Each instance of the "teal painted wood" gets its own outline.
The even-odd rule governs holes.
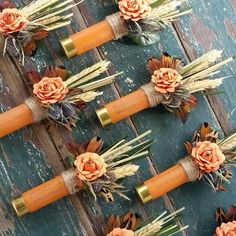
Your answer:
[[[105,96],[92,104],[86,110],[73,133],[74,137],[79,141],[84,141],[97,134],[110,143],[128,134],[132,137],[149,129],[153,129],[153,136],[157,141],[152,150],[152,155],[146,160],[137,161],[141,167],[137,177],[128,178],[124,185],[132,189],[128,194],[132,201],[128,202],[116,197],[116,203],[108,204],[100,199],[97,203],[87,194],[82,192],[71,198],[66,198],[38,212],[21,219],[16,217],[9,203],[10,198],[48,179],[52,178],[66,167],[66,155],[63,145],[71,138],[64,129],[50,131],[49,136],[45,136],[52,142],[48,145],[43,139],[46,132],[40,135],[36,132],[44,125],[39,125],[25,129],[0,140],[1,148],[1,176],[0,180],[1,188],[1,204],[0,219],[3,219],[1,235],[41,235],[45,234],[56,235],[103,235],[104,226],[109,215],[113,213],[122,214],[132,209],[145,217],[157,211],[161,213],[165,208],[172,210],[183,206],[187,208],[183,220],[183,224],[189,224],[190,228],[184,235],[199,236],[213,235],[215,225],[214,220],[214,211],[218,205],[226,206],[233,203],[230,199],[236,199],[233,190],[233,184],[229,189],[229,193],[214,193],[206,186],[200,182],[186,185],[159,199],[144,206],[137,199],[133,187],[160,171],[162,171],[176,163],[185,153],[183,142],[191,137],[194,130],[199,127],[201,121],[208,121],[218,128],[232,124],[223,124],[221,120],[216,118],[214,113],[217,109],[203,97],[199,97],[199,106],[190,116],[187,122],[183,124],[172,115],[161,108],[147,110],[115,125],[111,126],[106,129],[101,128],[95,116],[94,109],[134,90],[149,80],[149,76],[145,65],[146,60],[151,56],[159,56],[161,49],[187,60],[186,54],[189,58],[193,58],[196,49],[199,55],[204,51],[198,45],[200,40],[205,48],[209,42],[195,37],[192,31],[191,17],[185,17],[180,26],[184,30],[176,32],[169,30],[161,33],[161,41],[159,45],[150,46],[144,49],[134,45],[126,45],[119,41],[109,43],[95,50],[69,61],[64,57],[57,42],[59,38],[80,30],[86,26],[101,20],[107,15],[116,11],[116,7],[108,1],[100,1],[90,0],[80,6],[80,11],[74,8],[75,18],[72,26],[52,34],[41,46],[32,61],[28,60],[24,70],[18,67],[19,73],[14,80],[24,75],[27,70],[34,68],[40,70],[48,64],[63,64],[75,73],[101,59],[106,58],[112,60],[114,66],[111,70],[124,71],[125,73],[117,84],[104,90]],[[6,87],[12,82],[6,80],[0,97],[3,110],[15,104],[11,97],[18,101],[19,96],[14,88],[14,97]],[[207,19],[209,12],[203,9],[204,1],[192,1],[198,19]],[[224,96],[233,97],[233,94],[221,96],[223,103],[230,112],[233,107],[233,101],[226,100]],[[184,40],[192,42],[181,45],[178,40]],[[230,86],[225,86],[226,93],[231,91]],[[229,2],[225,1],[224,6],[230,9]],[[21,90],[27,94],[25,87],[21,84]],[[228,17],[229,12],[225,10],[222,14]],[[230,43],[227,48],[232,48],[234,43]],[[201,11],[197,11],[199,4],[201,4]],[[216,17],[213,12],[214,7],[211,11],[212,16]],[[16,3],[23,4],[23,0]],[[194,48],[189,46],[194,44]],[[233,13],[230,11],[231,18]],[[221,32],[221,28],[217,30]]]

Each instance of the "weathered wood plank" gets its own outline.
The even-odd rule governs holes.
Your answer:
[[[127,179],[124,184],[132,190],[128,194],[132,201],[128,202],[118,198],[116,203],[108,204],[101,200],[94,202],[91,196],[81,192],[71,198],[64,199],[36,213],[21,219],[17,219],[9,204],[10,196],[19,193],[48,179],[61,172],[66,167],[64,143],[71,139],[70,135],[63,129],[58,130],[52,129],[49,137],[42,124],[25,129],[1,140],[1,160],[5,158],[11,161],[4,161],[1,165],[3,170],[0,182],[4,193],[0,192],[3,201],[1,205],[4,210],[3,220],[5,224],[3,234],[9,232],[13,235],[20,235],[29,234],[40,235],[49,232],[54,235],[103,235],[104,226],[108,217],[111,213],[118,213],[122,214],[131,209],[145,216],[157,211],[160,213],[166,207],[172,210],[178,207],[186,206],[187,210],[182,222],[193,227],[186,233],[192,236],[207,235],[213,235],[214,224],[213,213],[217,203],[219,206],[225,197],[225,205],[230,203],[230,198],[235,196],[231,187],[229,193],[214,195],[209,188],[201,183],[190,184],[176,190],[166,196],[142,207],[136,196],[133,187],[158,172],[170,167],[185,154],[183,143],[187,137],[191,138],[193,130],[197,128],[204,119],[212,122],[214,126],[218,128],[222,127],[225,132],[231,129],[231,123],[224,124],[225,119],[220,119],[220,115],[215,106],[210,107],[207,100],[203,97],[199,98],[199,106],[190,116],[187,122],[183,124],[172,115],[160,108],[148,110],[109,128],[103,130],[99,125],[94,113],[94,109],[108,102],[137,88],[148,81],[149,76],[144,63],[151,56],[159,56],[161,50],[165,50],[172,54],[179,56],[186,59],[194,59],[195,51],[192,47],[200,42],[207,49],[211,47],[211,43],[216,33],[209,30],[205,31],[211,36],[209,40],[202,39],[198,36],[184,33],[192,31],[188,16],[180,25],[177,32],[166,31],[161,34],[161,41],[159,45],[154,45],[144,49],[134,45],[126,45],[119,41],[110,43],[69,61],[64,57],[57,42],[59,38],[64,37],[70,33],[75,32],[103,18],[108,14],[116,11],[115,5],[108,1],[102,1],[89,0],[74,10],[75,16],[72,26],[54,33],[46,40],[42,42],[37,54],[22,68],[18,67],[19,74],[17,76],[9,74],[7,78],[13,78],[13,83],[9,80],[4,81],[4,86],[10,87],[10,91],[3,90],[2,94],[6,93],[5,97],[1,95],[1,104],[5,108],[21,102],[29,93],[25,85],[19,77],[24,77],[25,72],[34,68],[41,70],[47,64],[62,64],[75,73],[84,68],[103,58],[111,59],[114,66],[110,68],[110,73],[116,70],[122,70],[126,73],[117,84],[104,90],[105,96],[92,104],[86,109],[73,133],[74,137],[79,141],[84,141],[97,134],[103,138],[108,143],[112,143],[117,139],[128,134],[132,137],[151,128],[153,132],[153,137],[158,141],[152,149],[152,154],[147,161],[143,160],[139,161],[141,168],[137,177]],[[196,10],[199,21],[207,13],[198,11],[196,2]],[[12,185],[8,183],[6,171],[10,173]],[[14,160],[17,149],[21,150],[19,156]],[[15,69],[14,65],[8,62],[7,67]],[[223,105],[228,105],[228,101],[224,96]],[[217,202],[209,204],[209,199],[213,199]],[[228,29],[234,27],[227,21]],[[197,48],[199,55],[204,51]],[[19,161],[21,168],[16,168]],[[27,160],[20,163],[23,157]],[[227,87],[226,91],[229,92],[231,88]],[[213,215],[203,214],[204,211]],[[8,163],[13,163],[14,169]],[[23,0],[16,3],[23,4]],[[20,147],[26,147],[22,151]],[[224,107],[220,106],[221,112]],[[203,1],[199,1],[203,5]]]

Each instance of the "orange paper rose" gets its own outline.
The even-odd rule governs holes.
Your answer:
[[[79,179],[83,181],[92,181],[103,175],[106,171],[106,169],[107,165],[102,157],[95,153],[92,153],[88,152],[83,154],[82,154],[76,158],[74,164],[76,168],[76,170],[78,174]]]
[[[53,104],[61,100],[63,100],[68,92],[69,91],[65,82],[63,82],[62,78],[58,77],[54,78],[44,77],[41,81],[33,85],[33,92],[37,97],[40,101],[41,103],[46,105]]]
[[[26,27],[27,23],[27,19],[20,10],[19,10],[15,8],[11,9],[12,8],[7,8],[0,12],[0,33],[5,34],[11,34],[19,31]]]
[[[119,8],[120,12],[120,16],[121,16],[126,20],[138,21],[147,17],[151,11],[151,7],[148,4],[146,0],[120,0],[118,3]]]
[[[193,147],[192,152],[191,154],[195,163],[197,164],[202,172],[212,172],[217,171],[220,167],[221,164],[225,161],[225,157],[224,155],[217,144],[216,143],[212,143],[208,141],[203,141],[205,142],[198,142],[194,148]]]
[[[152,76],[151,82],[152,81],[154,83],[156,91],[164,94],[170,92],[170,93],[174,92],[176,87],[177,87],[181,84],[181,80],[182,78],[176,70],[169,68],[160,68],[159,70],[155,70]]]
[[[236,236],[236,221],[231,221],[233,222],[223,223],[222,222],[221,226],[216,228],[216,236]]]
[[[116,228],[106,236],[134,236],[134,232],[130,230],[118,228]]]

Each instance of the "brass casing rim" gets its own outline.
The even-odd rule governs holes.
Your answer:
[[[151,195],[146,185],[144,184],[141,185],[135,188],[136,191],[139,197],[143,204],[144,204],[152,200],[153,200]]]
[[[27,208],[24,200],[23,197],[19,197],[19,198],[12,200],[11,202],[15,211],[19,217],[20,217],[30,212],[29,211]]]
[[[102,107],[104,108],[95,109],[97,110],[95,111],[102,126],[105,127],[111,124],[112,124],[112,120],[111,119],[108,111],[106,107]]]
[[[71,38],[69,37],[64,39],[63,39],[59,41],[68,59],[69,59],[77,55],[77,51]]]

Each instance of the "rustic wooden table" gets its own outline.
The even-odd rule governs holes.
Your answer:
[[[113,62],[113,66],[109,72],[124,71],[124,75],[115,85],[105,89],[105,96],[95,102],[82,114],[77,127],[73,132],[73,136],[79,141],[84,141],[97,134],[110,143],[128,134],[132,137],[149,129],[153,130],[153,137],[158,141],[153,147],[149,159],[139,161],[141,168],[136,177],[129,178],[124,182],[131,190],[128,194],[132,201],[128,202],[117,197],[115,203],[107,204],[101,199],[96,202],[84,192],[61,200],[33,214],[18,219],[11,206],[10,200],[28,189],[48,180],[67,168],[65,160],[67,155],[65,150],[64,143],[71,139],[66,130],[47,129],[47,122],[25,128],[0,140],[0,235],[56,235],[77,235],[102,236],[108,216],[112,213],[126,213],[130,208],[145,217],[155,212],[161,213],[166,207],[170,211],[185,206],[186,210],[181,223],[190,225],[190,229],[186,231],[183,235],[200,236],[214,235],[215,223],[214,213],[217,206],[226,207],[235,203],[236,195],[235,187],[236,177],[228,188],[228,192],[215,193],[202,182],[191,183],[177,189],[159,199],[143,206],[136,197],[133,187],[155,174],[171,166],[185,155],[184,141],[191,138],[194,130],[204,121],[209,121],[225,135],[229,133],[236,127],[235,94],[236,82],[234,76],[236,62],[224,67],[223,74],[233,76],[227,80],[221,88],[225,93],[215,96],[208,97],[200,96],[198,108],[192,112],[185,124],[161,108],[150,109],[132,117],[120,123],[104,129],[100,126],[94,112],[95,108],[116,98],[132,91],[148,81],[149,77],[145,64],[146,60],[151,56],[159,56],[162,50],[183,58],[186,62],[190,61],[213,48],[224,50],[224,56],[236,55],[236,0],[190,0],[194,13],[183,18],[169,29],[161,33],[161,40],[159,44],[143,48],[133,45],[128,45],[119,41],[109,43],[72,60],[67,60],[63,54],[57,40],[71,33],[76,32],[102,19],[107,15],[116,11],[113,1],[103,0],[87,0],[74,9],[73,24],[66,29],[60,30],[41,43],[37,53],[32,59],[28,59],[23,69],[8,57],[0,57],[0,107],[2,111],[21,103],[30,94],[24,79],[26,72],[33,69],[41,70],[48,64],[64,65],[73,72],[77,72],[93,63],[105,58]],[[25,5],[30,0],[14,0],[20,6]]]

